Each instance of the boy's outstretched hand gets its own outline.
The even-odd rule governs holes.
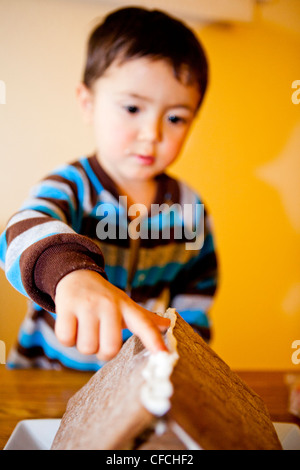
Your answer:
[[[149,352],[168,351],[160,332],[169,328],[170,320],[153,313],[136,304],[127,294],[110,283],[99,274],[93,271],[85,270],[77,270],[67,275],[60,280],[57,286],[55,299],[57,319],[56,318],[55,332],[59,341],[66,346],[76,346],[79,351],[84,354],[97,354],[98,359],[106,361],[112,359],[119,351],[122,345],[122,329],[127,328],[139,337]]]

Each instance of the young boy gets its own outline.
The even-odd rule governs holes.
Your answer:
[[[208,341],[210,337],[210,324],[207,313],[216,289],[217,264],[212,234],[206,211],[191,222],[182,208],[189,206],[193,210],[201,204],[199,197],[187,185],[168,176],[164,171],[177,158],[205,93],[207,81],[207,61],[201,46],[192,32],[179,21],[161,12],[132,7],[118,10],[109,15],[90,35],[83,81],[76,92],[85,117],[94,129],[96,153],[58,169],[38,184],[19,212],[11,218],[1,238],[0,259],[5,265],[6,276],[12,285],[32,301],[27,315],[21,327],[17,346],[10,354],[8,365],[14,367],[71,368],[85,370],[96,370],[117,354],[124,340],[134,332],[152,353],[166,349],[161,332],[166,330],[170,321],[154,313],[173,307]]]

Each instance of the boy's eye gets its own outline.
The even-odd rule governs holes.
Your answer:
[[[168,119],[171,123],[175,124],[180,123],[184,123],[186,122],[185,119],[176,115],[171,115],[167,117],[169,118]]]
[[[125,110],[126,109],[128,113],[133,114],[138,113],[139,109],[137,106],[131,105],[127,105],[129,106],[125,106]]]

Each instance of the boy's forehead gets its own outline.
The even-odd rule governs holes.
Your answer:
[[[107,70],[103,76],[98,79],[99,86],[105,81],[107,86],[119,94],[141,97],[150,100],[156,96],[163,95],[160,97],[174,97],[174,92],[178,98],[186,98],[192,104],[199,99],[199,91],[197,85],[188,83],[186,78],[187,70],[183,69],[183,75],[178,78],[175,76],[173,67],[167,60],[142,57],[143,58],[135,58],[124,61],[115,61]]]
[[[167,60],[163,59],[157,59],[149,57],[135,57],[127,59],[123,59],[121,58],[117,59],[109,66],[104,75],[108,77],[125,75],[129,74],[133,78],[136,76],[142,76],[150,72],[153,74],[160,74],[164,73],[167,77],[169,74],[171,78],[173,74],[173,69],[171,65]]]

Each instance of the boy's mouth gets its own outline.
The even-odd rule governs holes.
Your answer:
[[[146,155],[136,154],[135,157],[139,163],[146,166],[148,165],[152,165],[154,163],[155,159],[155,157],[150,155]]]

